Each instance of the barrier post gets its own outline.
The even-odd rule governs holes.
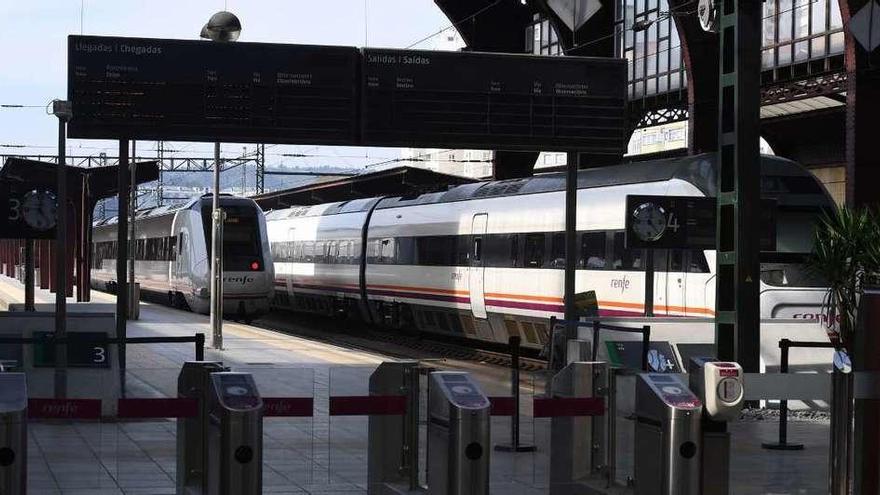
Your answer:
[[[778,442],[768,442],[762,443],[762,448],[773,450],[801,450],[805,447],[803,444],[787,442],[787,419],[788,409],[787,400],[783,399],[779,401],[779,425]],[[789,350],[792,342],[788,339],[783,339],[778,343],[781,350],[781,356],[780,373],[784,374],[788,374],[789,358]]]
[[[205,335],[202,333],[195,333],[195,361],[204,361],[204,355]]]
[[[510,427],[511,431],[510,444],[499,444],[494,447],[496,451],[513,452],[532,452],[536,450],[536,445],[530,445],[520,444],[520,353],[521,337],[517,336],[509,336],[509,344],[511,351],[511,394],[513,398],[514,406]]]

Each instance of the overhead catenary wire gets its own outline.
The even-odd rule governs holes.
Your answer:
[[[441,34],[451,28],[456,28],[460,25],[465,23],[499,4],[502,0],[496,0],[490,4],[479,9],[473,13],[456,22],[445,27],[408,45],[405,49],[409,49],[440,34]]]

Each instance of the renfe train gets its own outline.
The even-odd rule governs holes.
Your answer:
[[[552,173],[525,178],[460,185],[441,192],[409,197],[372,198],[271,211],[266,214],[271,253],[275,266],[275,307],[360,317],[371,323],[496,342],[507,342],[509,336],[520,335],[524,345],[539,348],[549,339],[548,317],[563,314],[564,240],[564,174]],[[578,184],[577,257],[576,292],[595,290],[601,315],[643,315],[646,267],[642,250],[626,250],[624,232],[625,198],[629,194],[716,196],[716,167],[714,155],[700,155],[579,171]],[[810,253],[817,215],[834,204],[821,184],[806,170],[792,161],[766,156],[762,158],[761,196],[777,200],[776,252],[762,254],[761,279],[761,314],[764,319],[810,318],[819,313],[825,289],[803,266],[803,253]],[[671,249],[655,252],[654,310],[657,316],[713,317],[715,299],[715,251]],[[674,340],[713,342],[711,323],[696,333],[678,327]]]
[[[196,312],[208,314],[210,305],[210,265],[212,210],[212,196],[210,194],[192,200],[182,206],[153,208],[137,211],[134,248],[135,254],[135,281],[140,283],[141,291],[160,295],[175,307],[188,308]],[[253,200],[221,195],[218,202],[226,214],[223,236],[223,284],[224,316],[248,321],[268,311],[273,292],[274,267],[271,262],[265,218],[261,209]],[[116,290],[117,227],[118,219],[114,217],[94,224],[92,244],[92,286],[100,290]]]

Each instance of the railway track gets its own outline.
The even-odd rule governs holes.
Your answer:
[[[494,345],[491,349],[483,347],[474,347],[481,344],[472,341],[458,342],[453,338],[445,338],[434,336],[427,337],[401,331],[376,330],[359,323],[357,328],[353,328],[354,322],[336,320],[314,315],[296,314],[296,323],[287,318],[294,313],[279,312],[275,311],[251,324],[260,328],[333,344],[339,346],[404,359],[430,360],[435,359],[450,359],[475,362],[511,368],[512,360],[506,345]],[[523,350],[530,354],[520,356],[520,369],[527,371],[538,371],[546,369],[547,365],[546,361],[535,356],[533,350]]]

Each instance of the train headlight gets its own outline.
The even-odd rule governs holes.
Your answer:
[[[250,269],[253,271],[257,271],[260,269],[260,265],[259,261],[254,261],[250,263]]]

